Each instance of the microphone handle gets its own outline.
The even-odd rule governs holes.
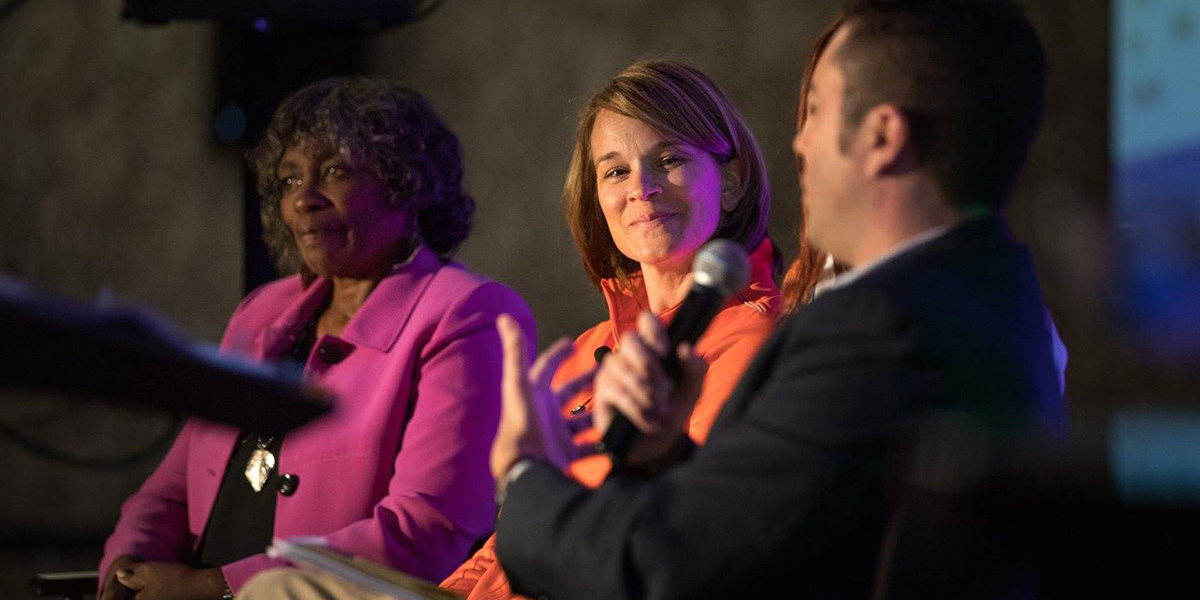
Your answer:
[[[681,376],[681,368],[676,349],[683,342],[694,344],[702,334],[725,302],[725,296],[715,289],[699,285],[693,285],[668,328],[669,350],[666,356],[661,358],[660,363],[666,375],[674,383],[678,383]],[[609,426],[597,447],[599,451],[609,455],[615,467],[623,463],[637,436],[640,432],[622,412],[615,411]]]

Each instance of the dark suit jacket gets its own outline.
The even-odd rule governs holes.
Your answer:
[[[688,461],[650,481],[614,476],[593,492],[539,463],[512,482],[498,529],[498,554],[516,591],[532,596],[571,599],[742,597],[754,592],[821,598],[866,597],[870,592],[884,526],[889,514],[889,449],[911,432],[922,416],[946,409],[964,411],[979,422],[998,429],[1035,422],[1042,407],[1061,404],[1041,298],[1028,252],[1014,243],[1000,218],[986,217],[964,223],[941,236],[893,257],[844,287],[829,291],[782,323],[760,351],[719,416],[707,444]]]

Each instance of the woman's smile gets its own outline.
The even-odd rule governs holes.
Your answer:
[[[664,226],[670,223],[677,221],[681,214],[673,212],[664,212],[660,213],[653,213],[636,218],[629,224],[632,226]]]
[[[615,244],[621,253],[642,265],[660,265],[672,269],[690,270],[692,256],[715,232],[721,216],[721,170],[714,157],[707,152],[663,135],[642,121],[602,109],[596,117],[590,141],[596,176],[597,198]]]

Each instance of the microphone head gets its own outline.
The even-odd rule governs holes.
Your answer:
[[[750,277],[749,257],[746,250],[735,242],[725,239],[714,239],[701,248],[694,259],[693,276],[696,284],[718,290],[724,296],[728,297],[738,292],[748,284]]]

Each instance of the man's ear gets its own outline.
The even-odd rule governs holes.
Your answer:
[[[863,118],[860,134],[865,138],[863,160],[864,175],[871,178],[896,171],[910,154],[910,124],[904,112],[893,104],[880,104],[871,109]]]
[[[721,207],[723,212],[732,212],[737,206],[740,200],[739,193],[742,188],[742,175],[744,163],[741,158],[732,158],[721,167]]]

